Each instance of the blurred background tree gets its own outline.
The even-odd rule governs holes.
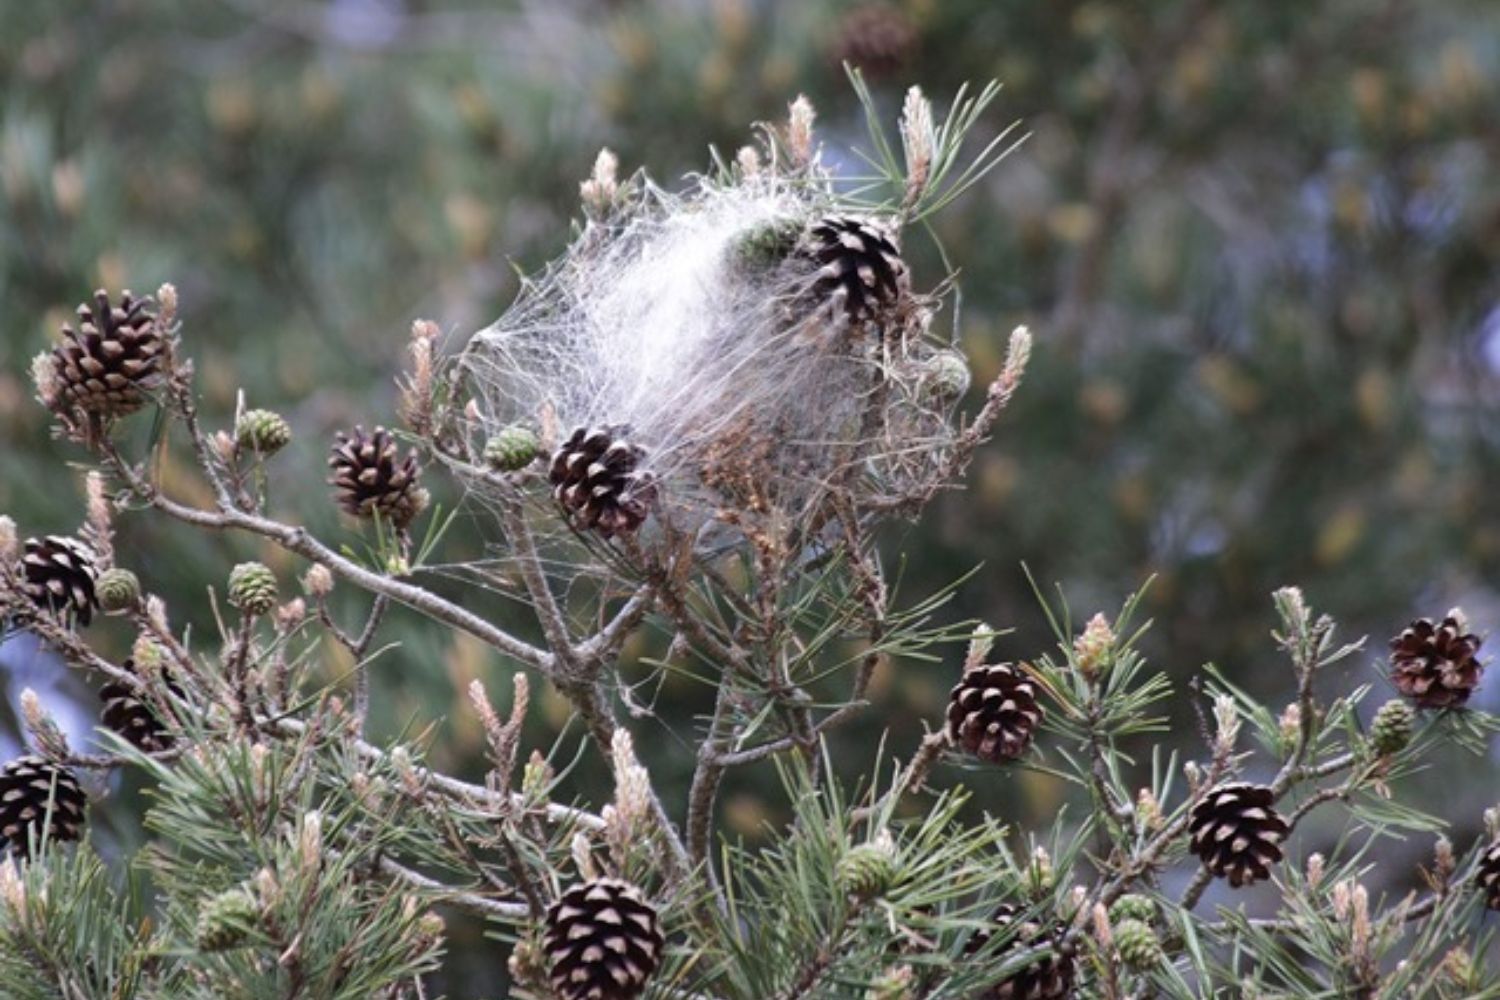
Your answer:
[[[229,423],[241,389],[249,405],[281,409],[304,434],[283,461],[316,484],[334,428],[393,419],[391,378],[412,319],[428,315],[460,338],[498,315],[518,282],[565,244],[581,178],[601,145],[665,178],[704,167],[709,141],[727,155],[747,140],[744,121],[777,119],[798,91],[818,105],[827,159],[856,174],[864,124],[840,63],[861,64],[890,119],[914,82],[942,102],[966,80],[1006,85],[989,130],[1020,120],[1030,139],[907,254],[925,285],[944,276],[941,252],[962,264],[962,314],[951,318],[980,385],[996,373],[1006,331],[1024,321],[1039,335],[1031,375],[997,441],[980,453],[967,491],[946,496],[922,527],[889,539],[912,599],[980,565],[948,612],[1019,629],[1001,648],[1014,658],[1037,654],[1046,634],[1021,562],[1041,581],[1063,580],[1075,611],[1112,606],[1150,575],[1148,652],[1184,677],[1208,660],[1267,698],[1291,682],[1269,659],[1270,590],[1290,581],[1375,643],[1348,681],[1378,683],[1383,640],[1411,618],[1462,603],[1481,632],[1500,619],[1500,6],[1484,0],[1398,0],[1110,2],[659,0],[497,2],[418,0],[104,0],[76,5],[0,0],[0,448],[0,502],[32,534],[69,529],[81,516],[59,471],[68,447],[49,440],[24,372],[90,289],[178,284],[216,423]],[[437,726],[440,765],[478,764],[479,734],[458,706],[468,679],[495,681],[512,669],[461,639],[412,627],[373,679],[380,726]],[[120,558],[168,597],[218,585],[232,560],[202,536],[124,519]],[[904,748],[940,713],[958,664],[890,664],[876,680],[877,709],[840,740],[866,755],[886,724]],[[72,699],[75,729],[91,727],[95,699],[17,639],[0,650],[11,707],[0,705],[0,744],[15,748],[14,702],[25,685]],[[456,935],[449,992],[474,996],[503,963],[470,931]],[[1045,782],[1012,770],[989,794],[994,808],[1034,818],[1052,809]],[[749,837],[769,817],[753,779],[724,795],[731,825]],[[280,501],[325,530],[338,522],[326,496],[313,488]],[[668,740],[644,740],[658,774],[686,777],[691,763]],[[124,796],[109,805],[118,838],[136,837]],[[545,701],[535,725],[562,725],[565,709]],[[665,676],[657,699],[700,697]],[[1494,773],[1469,785],[1478,815]],[[278,560],[241,539],[242,556]]]

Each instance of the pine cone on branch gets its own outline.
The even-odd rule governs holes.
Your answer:
[[[1036,684],[1023,668],[1007,663],[989,665],[979,664],[968,667],[960,681],[952,690],[947,715],[948,732],[953,741],[975,756],[993,763],[1001,763],[1019,758],[1027,751],[1045,714],[1036,697]]]
[[[71,614],[79,625],[88,625],[99,604],[96,589],[98,575],[94,553],[78,539],[61,536],[28,539],[24,542],[21,569],[27,596],[40,608],[64,615]]]
[[[638,529],[647,516],[654,490],[650,476],[639,468],[645,451],[623,439],[628,427],[578,427],[554,453],[550,464],[549,477],[555,497],[579,528],[596,532],[605,538],[628,534]]]
[[[804,298],[809,311],[839,327],[880,328],[910,292],[910,276],[891,231],[881,222],[860,216],[835,214],[823,217],[810,226],[799,247],[798,256],[817,265]]]
[[[378,425],[372,433],[367,433],[362,426],[356,426],[352,433],[338,432],[329,460],[333,474],[328,481],[335,487],[336,500],[345,511],[357,518],[368,519],[380,518],[403,531],[428,504],[429,494],[419,484],[420,469],[414,448],[402,457],[393,434]]]
[[[1231,886],[1237,888],[1268,878],[1271,866],[1281,861],[1283,856],[1280,845],[1289,832],[1289,825],[1275,809],[1273,791],[1267,786],[1236,782],[1215,787],[1193,808],[1189,822],[1191,849],[1214,876],[1227,878]]]
[[[553,989],[563,1000],[631,1000],[641,994],[660,963],[664,941],[656,910],[637,887],[617,878],[598,878],[569,888],[547,911],[543,943]]]
[[[112,305],[108,293],[99,289],[91,301],[77,306],[78,328],[66,324],[62,330],[63,341],[52,353],[57,398],[51,402],[55,409],[71,409],[103,416],[121,416],[140,408],[160,379],[161,358],[166,346],[149,299],[136,299],[129,290],[123,292],[118,303]]]
[[[1474,882],[1483,892],[1486,909],[1500,912],[1500,840],[1496,840],[1489,844],[1481,856]]]
[[[80,837],[85,817],[86,797],[71,771],[40,756],[27,755],[11,761],[0,768],[0,850],[8,850],[22,857],[29,856],[31,837],[49,836],[53,841],[74,841]]]
[[[1055,949],[1052,953],[1035,961],[979,994],[979,1000],[1064,1000],[1071,997],[1076,973],[1076,961],[1070,953]],[[970,938],[966,951],[971,955],[985,947],[995,936],[1014,932],[1001,947],[997,957],[1002,957],[1014,950],[1047,944],[1049,938],[1056,942],[1059,928],[1048,931],[1035,921],[1024,919],[1022,907],[1007,903],[1001,905],[993,915],[994,929],[981,930]]]
[[[1466,703],[1482,679],[1483,665],[1476,656],[1483,640],[1468,632],[1461,616],[1455,612],[1436,623],[1427,618],[1417,619],[1390,641],[1391,679],[1401,694],[1411,699],[1417,707],[1440,709],[1460,706]]]
[[[99,694],[102,703],[101,722],[109,730],[116,733],[143,752],[152,753],[170,749],[176,741],[153,707],[143,700],[139,692],[132,685],[120,680],[110,680],[100,687]],[[181,696],[182,692],[170,675],[163,674],[163,679],[174,694]],[[121,666],[128,672],[137,673],[134,659],[126,659]]]

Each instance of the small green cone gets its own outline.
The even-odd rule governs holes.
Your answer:
[[[285,420],[276,412],[260,409],[244,411],[238,419],[235,431],[237,444],[242,449],[253,451],[265,456],[270,456],[285,447],[291,440],[291,429]]]
[[[268,613],[276,603],[278,591],[276,578],[269,568],[258,562],[248,562],[237,565],[232,569],[228,581],[228,594],[230,603],[248,617],[258,617]]]
[[[925,395],[934,402],[944,404],[955,402],[967,394],[971,381],[969,363],[961,352],[950,350],[944,350],[935,354],[924,363],[921,375],[921,384]]]
[[[526,426],[515,424],[503,428],[487,441],[484,450],[484,461],[490,468],[506,472],[519,471],[532,463],[540,452],[540,442],[536,433]]]
[[[1149,924],[1157,916],[1157,906],[1150,898],[1139,894],[1130,893],[1121,896],[1109,909],[1109,916],[1112,923],[1117,924],[1130,920],[1134,920]]]
[[[210,899],[200,912],[195,935],[197,947],[204,952],[221,952],[242,946],[260,920],[259,907],[248,891],[242,888],[235,888],[222,893]]]
[[[1414,729],[1415,713],[1411,706],[1402,700],[1393,699],[1386,702],[1375,714],[1369,733],[1370,742],[1380,755],[1387,756],[1400,752],[1410,744]]]
[[[128,569],[112,568],[101,575],[96,584],[96,595],[104,612],[108,614],[118,614],[129,610],[134,607],[141,597],[141,587],[137,576]]]
[[[866,1000],[911,1000],[914,996],[913,988],[915,977],[914,969],[908,965],[890,967],[872,982],[866,994]]]
[[[862,899],[870,899],[883,895],[895,883],[897,876],[893,845],[888,842],[877,841],[858,845],[842,858],[838,867],[838,878],[840,885],[847,893]]]
[[[1148,971],[1156,967],[1162,959],[1163,954],[1155,933],[1147,923],[1136,919],[1125,919],[1114,927],[1114,938],[1122,962],[1133,970],[1140,972]]]

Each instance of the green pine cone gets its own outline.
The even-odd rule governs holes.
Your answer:
[[[535,460],[540,451],[540,441],[535,432],[523,425],[515,424],[503,428],[486,442],[484,450],[484,461],[490,467],[499,471],[512,472],[525,468]]]
[[[268,613],[275,605],[278,593],[277,581],[271,570],[260,562],[247,562],[235,566],[231,571],[228,582],[229,602],[247,616],[258,617]]]
[[[1128,893],[1117,899],[1109,909],[1110,920],[1116,924],[1132,920],[1149,924],[1157,916],[1157,906],[1150,898],[1140,894]]]
[[[961,399],[970,388],[971,376],[968,361],[961,352],[944,349],[924,362],[921,378],[922,388],[926,396],[938,403],[950,403]]]
[[[1139,972],[1147,971],[1157,966],[1164,957],[1155,932],[1146,922],[1132,918],[1123,920],[1114,927],[1114,938],[1122,962],[1130,968]]]
[[[1374,717],[1369,733],[1370,742],[1379,754],[1386,756],[1400,752],[1410,744],[1413,734],[1415,722],[1415,712],[1409,704],[1399,699],[1392,699],[1381,706]]]
[[[285,420],[276,412],[260,409],[243,411],[236,425],[236,442],[241,449],[250,450],[265,456],[270,456],[285,447],[291,440],[291,429]]]
[[[867,843],[855,847],[839,862],[838,877],[840,885],[847,893],[865,899],[876,898],[889,890],[896,880],[897,872],[893,851],[889,845],[877,843]]]
[[[101,575],[95,585],[96,596],[103,611],[112,614],[127,611],[134,607],[141,597],[141,587],[137,576],[128,569],[112,568]]]
[[[221,952],[242,946],[260,919],[259,907],[248,891],[236,887],[211,898],[200,912],[195,935],[197,947],[203,952]]]

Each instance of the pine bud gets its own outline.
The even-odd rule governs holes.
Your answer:
[[[1144,828],[1150,831],[1157,831],[1163,826],[1164,820],[1159,802],[1150,788],[1141,788],[1138,793],[1136,805],[1136,813],[1138,821]]]
[[[552,768],[545,758],[537,751],[533,751],[523,769],[521,791],[524,798],[529,801],[544,801],[553,779]]]
[[[262,409],[252,409],[242,413],[236,423],[235,434],[236,443],[241,450],[250,451],[268,457],[278,452],[290,443],[293,434],[285,419],[273,411]]]
[[[1074,648],[1075,660],[1081,673],[1089,680],[1101,675],[1107,668],[1117,638],[1109,622],[1102,614],[1096,613],[1088,622],[1083,632],[1075,639]]]
[[[19,551],[19,542],[16,523],[10,516],[0,515],[0,562],[9,563],[15,560]]]
[[[540,438],[531,428],[517,423],[503,428],[487,441],[483,453],[484,461],[490,468],[505,472],[519,471],[534,462],[540,452]]]
[[[1324,876],[1326,863],[1324,855],[1316,852],[1307,857],[1305,879],[1310,890],[1315,890],[1320,886]]]
[[[945,350],[936,353],[924,363],[920,376],[920,385],[924,397],[939,405],[946,405],[962,399],[969,389],[971,379],[968,361],[959,351]]]
[[[914,996],[915,972],[909,964],[888,968],[872,982],[866,994],[866,1000],[911,1000]]]
[[[55,760],[62,760],[71,756],[71,750],[66,737],[51,714],[46,710],[36,692],[28,687],[23,690],[20,697],[23,720],[28,731],[37,745],[46,756]]]
[[[116,567],[103,572],[96,583],[96,595],[104,612],[108,614],[119,614],[134,609],[142,595],[141,586],[138,578],[131,570]]]
[[[211,898],[200,912],[196,930],[196,942],[199,950],[205,952],[220,952],[242,947],[258,924],[261,916],[257,901],[244,888],[234,888]]]
[[[883,832],[873,841],[855,846],[839,862],[837,876],[840,887],[848,894],[863,900],[873,899],[883,895],[895,884],[899,874],[896,862],[896,851],[894,843],[887,832]]]
[[[334,579],[330,570],[321,564],[313,564],[307,571],[303,578],[302,584],[305,592],[316,600],[326,598],[331,592],[334,586]]]
[[[275,605],[277,597],[277,582],[271,570],[259,561],[237,564],[231,571],[228,581],[228,594],[230,603],[249,617],[259,617],[269,612]]]
[[[1239,712],[1232,696],[1226,694],[1215,697],[1214,714],[1217,726],[1216,743],[1216,753],[1227,755],[1233,752],[1241,726]]]
[[[1373,718],[1369,734],[1370,743],[1379,755],[1388,756],[1398,753],[1410,744],[1413,734],[1415,722],[1415,712],[1409,704],[1399,699],[1392,699],[1383,704]]]

